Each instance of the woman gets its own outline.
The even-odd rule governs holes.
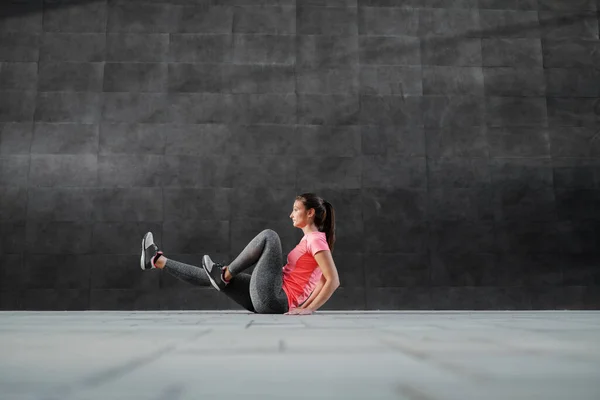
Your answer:
[[[289,253],[286,264],[282,269],[283,259],[280,238],[274,231],[267,229],[258,234],[229,265],[223,265],[213,262],[207,254],[203,257],[202,268],[182,263],[166,258],[153,241],[152,233],[148,232],[142,240],[141,268],[145,270],[155,268],[163,269],[176,277],[192,284],[206,286],[210,284],[249,311],[259,313],[298,315],[308,315],[320,308],[340,285],[338,273],[332,255],[335,239],[335,213],[331,204],[312,193],[306,193],[296,197],[290,217],[294,226],[303,230],[304,235],[297,246]],[[242,272],[254,264],[255,268],[251,274]]]

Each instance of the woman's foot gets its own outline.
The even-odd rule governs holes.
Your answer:
[[[223,275],[223,265],[213,262],[208,255],[204,255],[202,260],[202,264],[203,268],[207,274],[214,288],[220,291],[224,289],[228,282],[225,281]]]
[[[141,269],[145,270],[159,267],[156,264],[156,263],[163,253],[159,251],[158,246],[153,242],[153,236],[151,232],[147,232],[144,236],[142,241],[142,245],[140,263]]]

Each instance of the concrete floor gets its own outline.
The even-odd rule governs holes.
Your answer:
[[[285,316],[257,315],[233,312],[0,312],[0,399],[102,399],[315,399],[487,399],[600,399],[600,312],[422,312],[320,313],[310,316]]]

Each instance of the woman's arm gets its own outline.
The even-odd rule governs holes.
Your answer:
[[[301,305],[297,308],[305,309],[311,304],[322,289],[326,281],[325,277],[322,275],[319,281],[312,292],[308,299]]]
[[[328,249],[315,254],[314,257],[322,271],[324,283],[318,294],[314,297],[309,306],[305,307],[308,310],[315,311],[328,301],[331,296],[340,285],[338,273],[330,251]]]

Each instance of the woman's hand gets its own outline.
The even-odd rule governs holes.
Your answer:
[[[285,315],[309,315],[313,313],[313,310],[309,309],[297,308],[295,308],[284,314]]]

